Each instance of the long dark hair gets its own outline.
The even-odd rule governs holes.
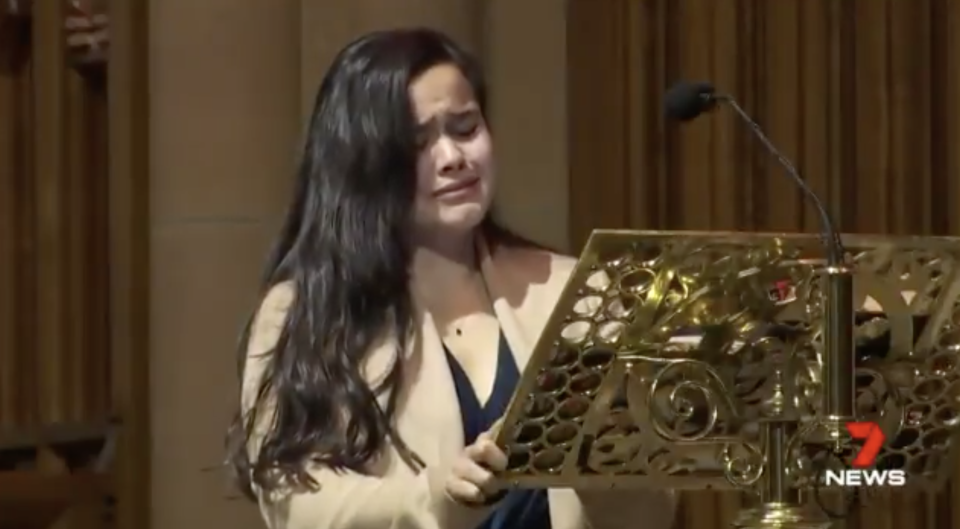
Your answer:
[[[456,64],[471,85],[482,112],[486,107],[486,91],[478,63],[446,36],[433,30],[416,29],[372,33],[356,40],[338,54],[318,91],[289,212],[263,278],[263,293],[285,281],[295,291],[278,344],[265,360],[267,367],[252,408],[238,412],[228,434],[228,458],[242,490],[251,497],[254,487],[267,491],[283,485],[315,487],[304,466],[309,462],[340,470],[363,471],[367,463],[378,455],[389,438],[403,362],[396,362],[378,387],[370,387],[362,375],[363,358],[384,332],[395,332],[401,348],[412,331],[414,317],[408,282],[409,249],[406,232],[416,193],[416,164],[415,123],[407,89],[413,79],[438,64]],[[266,412],[271,426],[253,458],[248,449],[255,425],[263,423]],[[482,227],[493,240],[523,242],[488,218]],[[249,346],[252,318],[239,345],[241,378]],[[386,406],[378,405],[377,395],[389,394]]]

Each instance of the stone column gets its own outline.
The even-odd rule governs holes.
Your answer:
[[[499,205],[507,224],[521,233],[561,251],[568,250],[568,202],[567,131],[566,2],[558,0],[486,0],[486,28],[484,42],[484,61],[491,90],[490,119],[493,125],[499,180]]]
[[[255,509],[245,501],[226,499],[231,493],[219,468],[224,458],[223,435],[237,397],[235,348],[243,320],[254,305],[258,276],[293,176],[300,113],[299,0],[165,0],[150,3],[151,219],[152,280],[151,325],[152,520],[154,529],[263,528]]]
[[[484,26],[483,12],[484,0],[301,0],[301,52],[302,105],[304,116],[308,116],[312,109],[315,93],[322,77],[339,50],[351,41],[367,32],[410,26],[426,26],[445,32],[472,51],[481,52]]]

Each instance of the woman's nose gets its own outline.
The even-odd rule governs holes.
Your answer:
[[[441,174],[462,170],[466,165],[466,160],[462,149],[453,141],[443,137],[437,144],[437,165]]]

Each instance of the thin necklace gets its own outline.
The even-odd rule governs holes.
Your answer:
[[[477,264],[477,271],[483,288],[483,292],[487,303],[496,318],[496,314],[494,306],[493,299],[489,286],[482,272],[479,261]],[[457,326],[454,330],[457,336],[462,336],[463,332],[461,327]]]
[[[496,316],[492,296],[488,285],[484,276],[480,272],[480,281],[483,287],[483,293],[485,297],[485,300],[493,313],[495,318]],[[456,336],[462,336],[463,332],[461,327],[457,326],[454,329]]]

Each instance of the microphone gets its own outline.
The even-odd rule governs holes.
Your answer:
[[[664,100],[664,104],[667,117],[683,122],[692,120],[704,113],[712,110],[716,107],[717,99],[714,87],[708,83],[680,83],[676,85],[667,92]]]
[[[817,212],[820,219],[822,240],[827,254],[828,264],[832,267],[843,267],[845,252],[840,236],[831,216],[818,196],[801,176],[791,161],[784,156],[765,135],[761,128],[739,105],[733,98],[726,94],[718,93],[713,85],[703,82],[693,83],[679,82],[666,93],[664,100],[665,113],[668,118],[682,122],[690,121],[715,108],[718,103],[726,103],[748,125],[753,133],[771,155],[775,157]]]

